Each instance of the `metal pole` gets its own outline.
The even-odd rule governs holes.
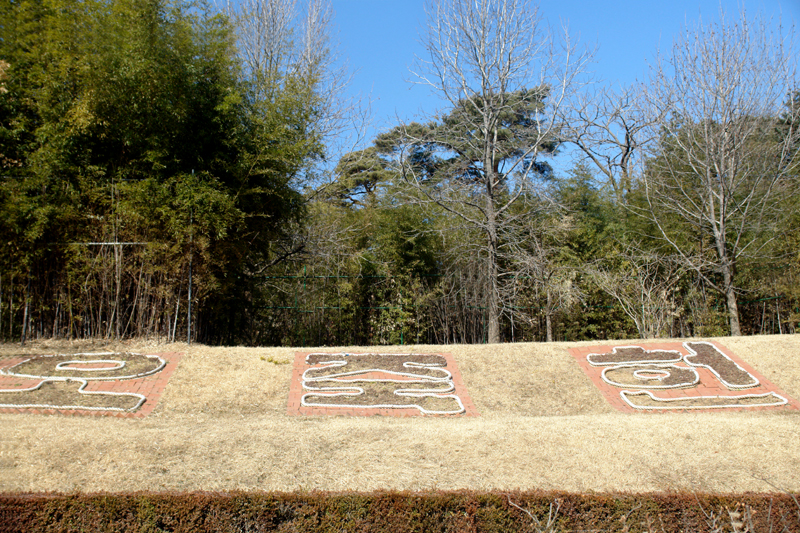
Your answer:
[[[190,204],[190,251],[189,270],[188,293],[187,325],[187,344],[191,345],[191,331],[192,309],[192,270],[193,248],[193,204]],[[192,171],[192,175],[194,175],[194,168]]]
[[[189,270],[188,293],[188,299],[187,322],[187,344],[191,345],[191,331],[192,309],[192,261],[191,240],[190,236],[190,253]],[[190,216],[190,221],[192,218]]]

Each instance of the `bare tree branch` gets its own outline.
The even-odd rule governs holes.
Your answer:
[[[738,315],[736,265],[744,259],[764,259],[765,246],[778,234],[783,213],[778,208],[784,194],[794,194],[788,182],[798,163],[794,152],[800,138],[796,129],[780,132],[781,111],[789,94],[796,88],[796,64],[788,42],[780,32],[773,33],[766,22],[758,17],[750,21],[742,11],[739,21],[731,22],[723,11],[718,24],[688,28],[682,38],[675,43],[670,56],[659,60],[653,71],[647,95],[647,110],[652,126],[652,138],[658,137],[651,150],[648,172],[644,175],[644,187],[648,208],[643,214],[656,225],[664,241],[673,248],[686,268],[694,271],[726,298],[731,335],[741,335]],[[698,241],[710,244],[698,250]]]
[[[604,89],[584,94],[574,100],[572,105],[565,109],[563,139],[575,145],[583,153],[584,159],[591,163],[604,177],[618,204],[622,206],[627,205],[627,197],[636,180],[636,172],[641,169],[641,158],[644,154],[643,150],[652,140],[653,131],[652,126],[654,118],[646,115],[643,108],[643,87],[635,86],[618,91]]]
[[[617,300],[624,312],[634,323],[641,338],[656,338],[669,334],[669,326],[676,312],[673,298],[680,276],[680,265],[669,258],[657,256],[651,252],[642,252],[630,245],[626,251],[616,256],[614,266],[601,261],[587,268],[587,272],[599,288]]]

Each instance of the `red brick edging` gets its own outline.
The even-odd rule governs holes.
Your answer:
[[[735,390],[728,389],[709,369],[702,367],[693,367],[700,375],[700,382],[692,387],[671,389],[649,390],[658,398],[667,399],[674,398],[678,399],[702,396],[734,396],[748,394],[776,393],[789,401],[784,405],[774,406],[705,408],[703,412],[768,410],[781,409],[800,409],[800,402],[788,395],[758,372],[751,366],[718,342],[710,342],[719,350],[759,381],[759,385],[751,388]],[[587,355],[594,353],[607,353],[613,351],[614,345],[596,345],[568,349],[569,353],[574,356],[580,366],[611,405],[620,411],[628,413],[657,412],[687,412],[691,410],[682,408],[650,409],[637,409],[625,402],[619,393],[626,388],[612,385],[602,379],[603,366],[592,366],[587,359]],[[648,350],[667,350],[678,351],[683,355],[689,355],[689,351],[679,342],[656,342],[652,343],[632,342],[627,344],[618,344],[617,347],[638,346]],[[683,362],[677,366],[690,367]]]
[[[162,370],[153,374],[140,378],[124,380],[90,380],[84,390],[89,391],[100,391],[130,393],[139,393],[147,398],[140,408],[132,412],[113,411],[107,410],[61,409],[11,408],[0,408],[0,413],[11,413],[54,414],[84,416],[112,416],[122,418],[143,418],[153,412],[181,358],[182,354],[178,352],[168,352],[164,353],[148,353],[162,358],[166,364]],[[27,388],[34,386],[44,380],[0,375],[0,389]],[[8,368],[32,356],[28,355],[0,360],[0,368]]]

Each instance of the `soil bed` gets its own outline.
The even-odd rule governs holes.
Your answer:
[[[84,382],[74,381],[45,381],[37,390],[18,392],[0,392],[0,404],[19,406],[37,406],[51,408],[63,408],[116,409],[127,410],[135,408],[142,399],[134,395],[79,393],[78,390]]]
[[[435,395],[451,393],[455,390],[450,383],[415,383],[353,382],[352,394],[338,395],[323,394],[318,394],[312,389],[304,396],[307,403],[317,405],[349,405],[368,406],[372,405],[395,406],[399,407],[417,405],[428,411],[453,411],[458,409],[458,405],[454,398],[440,397]],[[323,384],[314,382],[315,388],[319,386],[336,387],[349,387],[341,381],[336,381]],[[411,396],[399,394],[400,391],[412,393],[416,391],[424,392],[425,396]],[[356,388],[363,389],[364,393],[357,393]],[[329,391],[333,392],[349,392],[347,391]]]
[[[725,382],[735,387],[740,388],[752,387],[758,385],[758,381],[734,362],[718,351],[712,345],[705,343],[686,343],[697,354],[686,356],[686,361],[693,365],[704,366],[709,368]]]
[[[700,397],[684,399],[675,398],[656,400],[643,391],[642,393],[627,393],[626,395],[634,404],[638,408],[669,408],[673,409],[712,408],[718,408],[740,406],[767,406],[780,404],[782,399],[773,394],[728,396]],[[629,398],[632,396],[636,399]]]
[[[93,380],[102,379],[126,379],[151,373],[158,369],[163,363],[156,357],[146,357],[145,355],[129,353],[114,353],[110,354],[52,355],[36,356],[4,370],[6,374],[43,377],[76,378]],[[113,365],[107,363],[92,365],[87,363],[102,361],[120,361],[125,364],[120,368],[108,368]],[[91,369],[92,366],[110,369]],[[74,360],[78,363],[66,365]],[[57,369],[59,364],[66,366]]]
[[[621,363],[673,363],[681,361],[683,357],[679,352],[664,350],[655,350],[649,351],[637,346],[630,346],[628,347],[617,347],[613,352],[601,354],[590,354],[587,358],[592,365],[605,365]]]
[[[446,367],[446,361],[444,357],[437,355],[405,355],[355,354],[351,355],[335,354],[310,354],[306,360],[309,365],[323,364],[327,362],[336,362],[343,361],[345,365],[334,365],[323,368],[314,368],[312,373],[314,378],[331,374],[348,373],[372,370],[384,370],[398,373],[427,375],[433,377],[440,377],[444,375],[442,371],[435,368]]]

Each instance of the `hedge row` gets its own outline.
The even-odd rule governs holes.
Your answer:
[[[221,493],[33,494],[0,494],[0,532],[128,532],[133,533],[178,532],[371,532],[392,533],[415,532],[563,532],[586,531],[652,532],[707,532],[740,531],[786,533],[800,533],[800,504],[796,495],[751,493],[735,495],[670,493],[632,494],[617,493],[579,494],[552,492],[459,492],[294,493],[261,493],[243,492]]]

